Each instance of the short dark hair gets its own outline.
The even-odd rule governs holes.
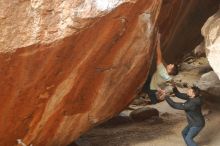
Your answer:
[[[178,69],[178,65],[176,64],[174,64],[174,66],[170,74],[175,76],[176,75],[178,74],[179,70]]]
[[[191,88],[193,91],[195,95],[195,96],[199,96],[200,94],[200,89],[196,86],[195,85],[192,87]]]

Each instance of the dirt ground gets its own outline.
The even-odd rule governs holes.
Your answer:
[[[181,131],[184,127],[186,125],[186,121],[185,117],[184,112],[175,110],[169,107],[169,106],[166,102],[162,102],[153,107],[157,108],[160,112],[161,115],[159,119],[150,119],[146,121],[140,122],[128,122],[111,125],[104,127],[99,127],[95,128],[82,137],[78,141],[79,146],[185,146],[184,142],[181,136]],[[196,139],[201,146],[220,146],[220,132],[219,128],[220,120],[219,116],[220,114],[220,109],[212,105],[208,105],[208,109],[204,109],[206,113],[210,112],[206,117],[206,125],[202,132]]]
[[[186,146],[182,138],[181,133],[182,129],[187,125],[184,111],[181,111],[173,109],[164,101],[156,105],[147,106],[156,108],[160,113],[160,118],[152,118],[145,121],[139,122],[134,122],[129,120],[128,117],[130,111],[126,110],[122,112],[120,118],[116,118],[115,121],[108,122],[100,126],[93,129],[81,137],[77,142],[79,146]],[[200,146],[220,146],[220,129],[219,131],[220,123],[220,106],[218,106],[220,103],[209,103],[207,101],[203,109],[203,113],[205,114],[206,121],[206,125],[202,132],[197,136],[195,140],[199,143]],[[200,68],[198,64],[192,62],[191,67],[183,69],[186,71],[182,71],[177,78],[182,80],[182,82],[186,81],[194,82],[199,79],[199,73],[206,62],[202,59],[200,62]],[[132,108],[139,108],[144,106],[132,106]],[[182,102],[180,99],[172,98],[176,101]]]

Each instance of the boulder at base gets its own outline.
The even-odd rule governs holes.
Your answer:
[[[149,119],[153,117],[159,117],[159,111],[157,109],[148,107],[144,107],[144,108],[137,109],[131,112],[130,115],[131,118],[136,121],[141,121]]]

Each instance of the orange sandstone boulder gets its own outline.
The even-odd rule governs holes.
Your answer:
[[[16,144],[18,139],[28,145],[32,144],[35,146],[65,146],[78,137],[87,130],[97,124],[114,116],[126,107],[132,100],[140,88],[147,76],[153,54],[155,31],[155,24],[160,10],[161,4],[161,0],[98,0],[94,1],[90,0],[73,1],[71,0],[63,1],[55,0],[9,1],[4,0],[0,7],[0,26],[1,30],[0,37],[1,41],[0,48],[0,111],[1,115],[0,120],[0,146],[11,146]]]

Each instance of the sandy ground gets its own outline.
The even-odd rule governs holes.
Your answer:
[[[185,127],[186,123],[185,116],[184,112],[172,109],[166,102],[162,102],[152,107],[156,107],[159,110],[161,115],[159,119],[150,119],[146,121],[140,122],[128,122],[111,125],[104,127],[99,127],[95,128],[79,139],[78,142],[79,146],[185,146],[184,142],[181,136],[181,130]],[[220,120],[219,116],[220,114],[220,109],[219,109],[212,105],[209,105],[209,111],[212,111],[206,117],[206,125],[202,132],[196,139],[201,146],[220,146],[220,132],[219,128]],[[205,109],[206,114],[208,109]]]
[[[118,120],[117,118],[116,122],[111,123],[109,122],[93,129],[86,134],[81,137],[77,142],[79,146],[186,146],[182,138],[181,133],[182,129],[186,126],[186,122],[185,115],[184,111],[172,109],[165,101],[153,106],[150,106],[158,109],[160,113],[160,118],[152,118],[148,120],[140,122],[134,122],[126,119],[129,114],[129,111],[124,111],[120,114],[123,115],[124,119]],[[220,146],[220,109],[218,106],[220,103],[207,103],[204,107],[203,111],[206,116],[206,125],[202,132],[197,136],[195,140],[199,143],[200,146]],[[202,68],[198,68],[198,64],[196,64],[196,68],[193,68],[189,70],[186,69],[177,77],[183,81],[187,81],[194,82],[199,79],[198,71]],[[142,106],[133,106],[133,108],[139,108]],[[175,100],[181,102],[180,99],[172,98]],[[202,60],[201,66],[204,66],[204,61]]]

